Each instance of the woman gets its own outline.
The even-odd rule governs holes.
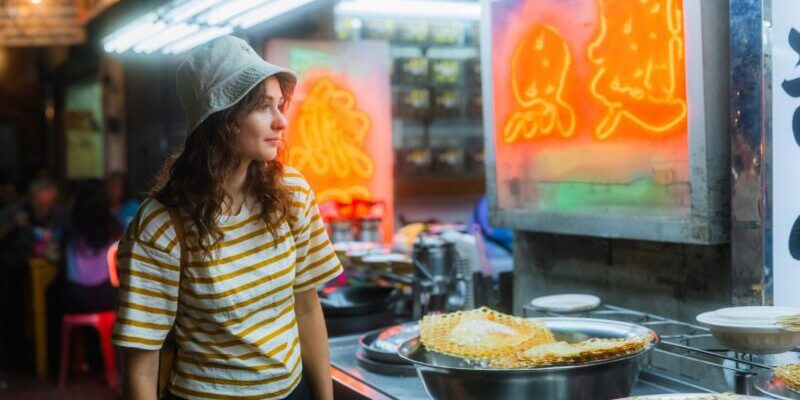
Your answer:
[[[99,181],[86,181],[77,191],[70,215],[70,222],[66,231],[65,240],[66,268],[66,281],[63,287],[61,306],[66,313],[89,313],[113,310],[115,308],[117,293],[111,282],[107,258],[109,247],[118,239],[122,230],[116,219],[109,211],[106,196]]]
[[[182,153],[167,163],[159,181],[128,228],[119,247],[120,277],[120,304],[114,342],[125,349],[125,396],[129,399],[156,399],[159,351],[173,325],[178,349],[168,388],[170,398],[187,399],[215,398],[290,399],[312,398],[333,399],[326,329],[315,287],[340,274],[341,266],[329,241],[307,182],[296,170],[282,166],[276,157],[287,124],[283,114],[297,79],[292,72],[264,62],[243,39],[226,36],[195,49],[177,69],[178,93],[188,118],[189,135]]]

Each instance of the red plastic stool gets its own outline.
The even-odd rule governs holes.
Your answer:
[[[101,348],[105,366],[105,373],[108,386],[114,390],[117,378],[114,349],[111,340],[112,331],[116,316],[114,311],[105,311],[107,312],[76,314],[65,314],[62,318],[62,334],[61,353],[59,377],[59,386],[62,390],[66,383],[68,371],[70,339],[71,332],[74,328],[84,326],[90,326],[97,330],[99,334]]]

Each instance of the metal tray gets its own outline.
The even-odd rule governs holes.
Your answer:
[[[396,363],[391,363],[376,361],[366,356],[360,347],[356,352],[356,363],[361,367],[368,371],[378,374],[385,375],[403,376],[407,377],[416,376],[417,374],[415,367],[413,365],[406,363],[402,364]]]
[[[376,341],[380,338],[384,340],[391,340],[392,337],[398,335],[406,335],[410,333],[414,336],[418,335],[419,329],[419,325],[416,321],[368,332],[358,339],[360,349],[366,357],[374,361],[386,363],[402,364],[409,365],[410,363],[404,360],[397,354],[397,350],[393,351],[389,351],[376,345]],[[401,342],[396,346],[399,348]]]

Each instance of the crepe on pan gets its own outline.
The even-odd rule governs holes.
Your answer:
[[[420,334],[422,343],[427,349],[448,355],[476,359],[491,359],[506,355],[512,355],[517,350],[531,347],[535,345],[555,342],[552,334],[543,323],[499,313],[485,307],[477,309],[437,315],[425,316],[420,324]]]
[[[494,368],[528,368],[580,363],[605,359],[636,353],[644,349],[652,340],[649,335],[621,339],[595,338],[572,344],[564,342],[551,343],[535,345],[528,348],[516,351],[512,354],[490,360],[490,366]]]
[[[800,364],[790,364],[786,365],[778,366],[775,369],[775,374],[787,387],[796,392],[800,392]]]

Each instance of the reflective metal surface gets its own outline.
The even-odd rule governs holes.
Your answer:
[[[731,249],[733,305],[752,305],[771,304],[771,259],[769,250],[771,246],[771,202],[765,201],[770,190],[767,175],[771,161],[770,138],[763,133],[771,128],[771,121],[765,117],[771,101],[771,63],[769,55],[769,29],[762,21],[769,19],[768,2],[760,0],[730,0],[730,113],[732,197],[731,202]]]
[[[356,361],[358,366],[366,370],[377,374],[395,376],[415,377],[417,374],[414,366],[408,363],[389,362],[377,361],[365,355],[362,347],[356,351]]]
[[[410,364],[406,361],[401,359],[397,353],[398,347],[407,340],[419,334],[419,325],[416,321],[407,323],[373,331],[365,334],[359,338],[359,344],[364,355],[370,359],[380,362],[391,363]]]
[[[481,367],[473,361],[432,352],[427,352],[417,339],[410,340],[402,345],[398,351],[400,357],[414,363],[429,395],[434,399],[474,399],[503,398],[590,399],[594,400],[619,398],[628,396],[637,381],[643,360],[656,344],[657,336],[651,329],[623,322],[580,318],[542,318],[558,340],[576,342],[590,338],[621,338],[650,335],[655,339],[646,349],[636,354],[610,359],[572,365],[525,369],[490,369]]]
[[[783,384],[780,379],[776,377],[773,370],[766,370],[756,376],[753,382],[754,386],[762,393],[776,399],[787,400],[800,400],[800,394],[790,389]]]
[[[746,396],[742,395],[720,394],[698,393],[687,393],[683,394],[654,395],[630,397],[623,400],[766,400],[769,399],[764,397]]]

